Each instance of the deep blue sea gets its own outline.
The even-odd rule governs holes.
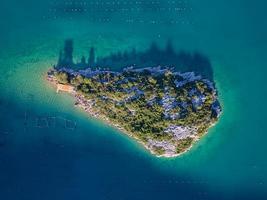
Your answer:
[[[267,63],[267,2],[263,0],[146,0],[79,0],[42,0],[1,0],[0,23],[0,181],[0,200],[121,200],[166,199],[189,200],[193,199],[222,200],[251,199],[256,200],[267,199],[267,155],[266,107],[267,89],[266,85]],[[74,40],[74,59],[78,60],[83,55],[87,55],[90,47],[95,46],[99,57],[107,55],[112,52],[122,51],[133,48],[140,50],[146,49],[152,41],[163,47],[167,41],[171,40],[176,49],[191,52],[200,52],[208,57],[211,63],[215,81],[223,111],[219,121],[189,152],[179,157],[170,159],[154,157],[136,142],[113,128],[87,115],[81,110],[74,107],[74,99],[68,94],[57,94],[55,90],[44,78],[48,69],[57,62],[59,52],[68,37]]]

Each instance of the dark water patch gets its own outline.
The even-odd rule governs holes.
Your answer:
[[[84,150],[78,145],[67,143],[63,145],[54,137],[46,138],[44,143],[38,147],[34,144],[17,146],[14,152],[6,152],[4,155],[5,159],[1,163],[0,170],[6,172],[1,177],[0,183],[2,197],[6,199],[52,199],[55,197],[58,199],[118,199],[147,199],[148,196],[154,199],[160,199],[168,197],[175,197],[179,194],[179,199],[198,199],[204,196],[213,196],[206,187],[205,181],[194,178],[184,174],[179,176],[172,176],[164,174],[152,167],[143,160],[136,159],[134,156],[101,156],[101,154],[80,154]]]
[[[130,67],[132,66],[137,68],[162,66],[163,67],[174,67],[176,71],[186,72],[187,71],[193,71],[196,73],[201,75],[209,80],[213,80],[213,71],[212,66],[208,58],[204,55],[198,52],[193,52],[193,53],[181,50],[182,51],[176,51],[171,41],[168,41],[164,49],[158,47],[157,43],[152,43],[148,49],[144,51],[138,51],[134,48],[130,51],[128,50],[121,52],[112,53],[108,56],[104,57],[96,58],[96,47],[91,47],[87,63],[85,56],[82,56],[81,62],[75,63],[73,61],[73,41],[69,39],[65,41],[64,51],[60,51],[58,62],[55,68],[69,68],[76,69],[95,68],[99,67],[104,68],[110,68],[113,70],[121,70],[126,67]]]

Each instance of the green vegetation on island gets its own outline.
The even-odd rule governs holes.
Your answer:
[[[210,126],[216,122],[221,110],[217,98],[216,90],[211,82],[196,75],[192,72],[182,73],[175,72],[168,68],[148,68],[138,69],[126,68],[121,72],[117,72],[101,70],[91,70],[91,69],[76,71],[68,69],[53,70],[49,72],[49,76],[58,83],[74,86],[77,105],[82,107],[93,116],[105,120],[121,129],[135,138],[154,154],[165,156],[174,156],[184,152],[191,147],[194,142],[207,131]]]

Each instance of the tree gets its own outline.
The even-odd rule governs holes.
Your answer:
[[[65,84],[69,83],[69,78],[67,73],[63,72],[59,72],[57,73],[56,74],[56,78],[59,83]]]
[[[155,85],[157,82],[157,80],[150,76],[149,75],[148,80],[152,85]]]

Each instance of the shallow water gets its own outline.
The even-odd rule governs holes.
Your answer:
[[[266,133],[265,127],[266,111],[264,104],[267,93],[265,81],[266,67],[266,40],[267,26],[264,1],[234,0],[203,1],[189,0],[184,5],[188,10],[177,15],[172,12],[164,11],[160,16],[156,11],[139,13],[135,11],[129,14],[131,19],[138,19],[140,22],[129,22],[127,15],[95,12],[68,14],[57,11],[53,13],[50,2],[22,1],[3,1],[3,11],[0,15],[1,34],[0,43],[0,86],[1,90],[0,97],[0,189],[1,199],[108,199],[261,199],[265,199],[267,186]],[[74,102],[73,98],[66,94],[56,94],[55,89],[46,82],[44,78],[46,72],[57,60],[58,53],[66,38],[73,38],[75,47],[75,60],[88,53],[90,45],[97,46],[97,55],[103,56],[116,51],[135,47],[139,50],[145,49],[153,40],[162,46],[170,38],[177,50],[197,51],[207,55],[212,64],[214,77],[223,109],[223,113],[217,125],[211,128],[208,134],[187,153],[180,157],[171,159],[157,158],[151,155],[134,141],[109,126],[89,117],[83,112],[73,106]],[[111,18],[111,22],[93,21],[92,16],[98,19]],[[174,7],[165,1],[160,1],[165,8]],[[69,126],[65,127],[65,120],[71,120]],[[126,8],[132,8],[129,0]],[[76,124],[76,128],[72,129],[72,124]],[[161,19],[165,22],[155,22]],[[178,19],[174,24],[173,19]]]

